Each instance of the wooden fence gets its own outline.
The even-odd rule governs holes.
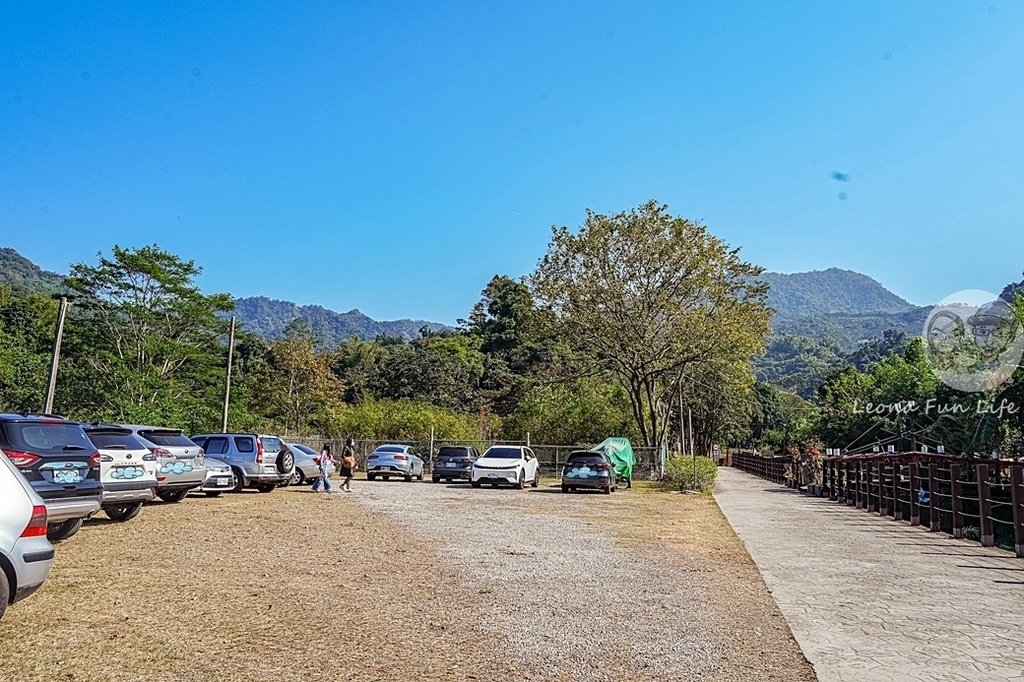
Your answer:
[[[790,456],[766,457],[745,453],[733,455],[733,466],[771,481],[797,487],[806,482],[809,492],[895,520],[921,526],[930,531],[948,533],[954,537],[975,540],[985,547],[997,546],[1014,551],[1017,557],[1024,557],[1024,462],[970,458],[946,454],[907,452],[826,457],[818,460],[814,481],[798,481],[799,466]]]

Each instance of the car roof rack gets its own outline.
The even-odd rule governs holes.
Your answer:
[[[53,419],[68,420],[64,415],[55,414],[51,413],[43,413],[28,412],[24,413],[17,413],[22,416],[27,417],[36,417]]]

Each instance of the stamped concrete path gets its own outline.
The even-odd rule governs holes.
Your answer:
[[[754,559],[805,653],[822,682],[986,680],[1024,680],[1024,559],[968,541],[960,541],[823,499],[810,498],[735,469],[722,468],[715,494],[718,504]]]

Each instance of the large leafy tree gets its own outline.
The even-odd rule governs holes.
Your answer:
[[[286,329],[284,338],[271,343],[269,349],[269,361],[265,366],[264,396],[267,407],[276,421],[295,433],[300,433],[318,417],[317,421],[323,424],[325,412],[332,405],[340,401],[342,386],[331,370],[332,359],[325,353],[317,353],[315,336],[309,325],[297,318]]]
[[[63,395],[77,408],[100,418],[134,421],[153,421],[193,428],[208,428],[217,423],[219,380],[224,361],[224,321],[217,315],[231,310],[234,304],[229,294],[202,294],[195,281],[202,271],[198,265],[153,245],[130,250],[115,245],[110,258],[100,255],[97,265],[73,264],[67,286],[80,297],[73,307],[77,317],[69,327],[71,352],[79,360],[71,390]]]
[[[530,279],[539,301],[557,316],[564,336],[574,340],[599,368],[617,376],[628,394],[637,428],[645,445],[660,445],[668,436],[669,412],[687,370],[708,363],[731,365],[745,362],[762,348],[769,329],[770,310],[764,302],[768,287],[757,279],[763,270],[740,259],[739,252],[709,233],[705,226],[669,214],[667,206],[650,201],[630,211],[609,216],[588,211],[585,223],[575,234],[566,227],[554,228],[549,248]]]
[[[52,347],[56,304],[50,299],[38,295],[20,296],[12,293],[10,289],[0,285],[0,410],[32,411],[42,409]]]

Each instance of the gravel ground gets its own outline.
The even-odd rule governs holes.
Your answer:
[[[551,485],[526,492],[485,488],[474,491],[465,485],[361,483],[358,501],[418,535],[434,539],[442,556],[466,575],[466,587],[488,601],[484,625],[520,643],[530,661],[553,678],[579,680],[648,679],[654,680],[813,679],[813,674],[744,549],[710,498],[633,490],[609,496],[587,494],[563,495]]]
[[[303,489],[186,499],[182,504],[150,504],[137,519],[121,525],[96,519],[58,549],[53,575],[37,595],[11,608],[0,625],[0,680],[186,680],[620,680],[806,680],[814,677],[752,562],[710,498],[646,492],[641,488],[613,495],[563,495],[548,487],[523,492],[416,483],[356,481],[356,494],[313,494]]]

